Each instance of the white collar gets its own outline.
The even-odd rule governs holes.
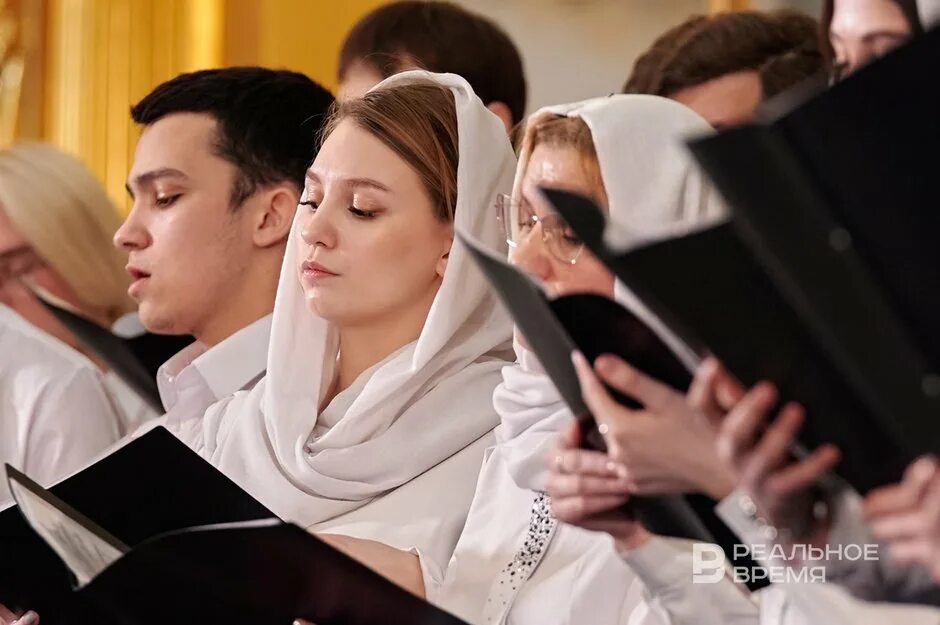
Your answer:
[[[191,344],[173,356],[159,368],[157,375],[158,390],[165,409],[169,411],[178,400],[180,387],[189,384],[200,384],[206,387],[217,401],[242,389],[262,374],[266,367],[267,351],[270,335],[272,316],[269,314],[249,324],[211,348],[199,342]]]

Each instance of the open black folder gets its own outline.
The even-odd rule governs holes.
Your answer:
[[[796,400],[805,406],[809,417],[800,436],[805,446],[813,447],[823,442],[837,443],[844,455],[836,471],[861,492],[897,479],[917,453],[940,450],[940,405],[923,393],[922,378],[902,379],[923,362],[912,355],[912,348],[856,258],[845,250],[820,253],[819,241],[827,232],[813,232],[810,219],[804,223],[806,238],[789,239],[789,228],[765,233],[774,243],[755,253],[735,225],[728,221],[695,233],[621,252],[609,248],[603,238],[605,221],[596,205],[582,196],[546,188],[546,197],[582,240],[663,321],[681,337],[691,337],[708,348],[747,386],[765,378],[776,383],[784,400]],[[817,312],[837,302],[847,316],[831,320]],[[809,266],[791,261],[793,254],[815,255]],[[774,198],[767,198],[767,210],[783,210]],[[815,298],[806,297],[805,284],[816,284]],[[868,352],[869,358],[855,359],[850,354]],[[788,255],[772,253],[791,245]]]
[[[164,625],[168,623],[198,623],[202,625],[287,625],[300,616],[321,625],[372,625],[379,623],[426,625],[461,625],[461,621],[404,590],[299,527],[272,519],[189,528],[156,535],[132,548],[12,467],[5,465],[10,488],[26,521],[54,550],[76,579],[76,591],[114,616],[120,622],[141,625]]]
[[[163,428],[157,427],[81,471],[50,488],[50,492],[75,507],[126,545],[135,545],[159,534],[194,526],[272,518],[274,514]],[[33,609],[39,613],[44,624],[94,623],[105,624],[120,622],[72,591],[71,576],[55,553],[28,525],[15,506],[0,512],[0,602],[10,608]]]
[[[577,347],[590,361],[604,353],[619,355],[641,370],[679,388],[686,388],[692,379],[689,371],[644,323],[616,302],[600,295],[576,294],[549,300],[530,279],[496,255],[462,233],[457,233],[513,317],[516,324],[571,411],[581,422],[586,446],[603,451],[605,445],[583,400],[578,379],[571,360],[571,352]],[[629,505],[631,510],[647,529],[659,534],[712,542],[715,538],[683,496],[635,497]],[[640,406],[635,400],[610,389],[620,403],[636,408]]]

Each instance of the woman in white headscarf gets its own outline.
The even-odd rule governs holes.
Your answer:
[[[550,501],[543,492],[546,484],[545,455],[574,419],[523,339],[516,337],[520,366],[504,369],[504,381],[493,398],[501,419],[496,445],[488,451],[468,520],[447,572],[438,603],[471,622],[528,624],[711,623],[756,622],[759,612],[748,596],[729,581],[692,587],[691,545],[650,535],[638,523],[616,519],[619,539],[556,522],[549,513]],[[721,218],[724,210],[716,195],[685,152],[681,139],[710,131],[707,123],[683,106],[658,97],[614,96],[540,110],[528,120],[511,199],[504,200],[502,211],[510,228],[513,262],[530,272],[554,295],[589,291],[614,297],[646,320],[692,366],[695,359],[611,274],[538,199],[537,185],[560,188],[588,195],[607,211],[614,230],[622,233],[621,247],[681,233]],[[681,439],[691,441],[686,456],[704,458],[702,485],[724,483],[719,462],[709,463],[708,446],[713,436],[706,423],[687,423]],[[619,466],[612,465],[602,470],[620,489],[605,502],[609,507],[624,501]],[[694,471],[676,479],[695,482]]]
[[[511,324],[465,250],[454,242],[454,228],[463,229],[499,248],[506,245],[492,207],[497,195],[510,189],[516,159],[498,117],[489,112],[462,77],[408,71],[385,80],[362,98],[342,103],[326,126],[322,146],[307,174],[306,187],[289,239],[276,299],[266,377],[254,388],[210,408],[201,422],[179,428],[179,434],[209,461],[281,517],[311,529],[374,541],[419,555],[425,587],[438,582],[464,522],[484,450],[498,421],[491,398],[511,351]]]

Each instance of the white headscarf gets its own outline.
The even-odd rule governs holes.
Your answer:
[[[727,213],[722,200],[688,153],[684,140],[712,132],[710,126],[693,111],[675,102],[661,97],[641,95],[616,95],[570,104],[544,108],[530,116],[526,127],[531,130],[546,119],[557,116],[580,117],[591,132],[609,205],[608,224],[604,239],[615,249],[627,249],[646,243],[691,232],[721,220]],[[520,366],[505,368],[503,381],[494,394],[494,403],[501,419],[496,437],[507,454],[510,471],[519,487],[540,490],[544,488],[544,456],[554,443],[555,434],[567,425],[573,417],[536,358],[516,341],[515,346]],[[694,356],[682,350],[681,344],[645,306],[618,280],[615,286],[615,299],[647,323],[689,366],[694,366]],[[514,197],[520,197],[522,183],[532,150],[533,132],[526,131],[514,182]]]
[[[308,311],[297,275],[298,258],[295,237],[300,236],[301,220],[295,217],[282,268],[274,312],[266,378],[253,389],[209,410],[204,420],[204,456],[283,518],[309,526],[353,510],[404,484],[473,443],[499,422],[492,406],[492,393],[510,353],[511,322],[463,247],[455,240],[441,285],[418,340],[402,348],[365,373],[320,413],[317,409],[333,378],[338,348],[337,328]],[[428,79],[450,89],[455,98],[459,137],[458,189],[454,225],[498,249],[506,249],[493,208],[496,196],[509,190],[515,165],[513,152],[499,119],[488,111],[465,80],[455,75],[414,71],[392,76],[373,88],[378,90]]]

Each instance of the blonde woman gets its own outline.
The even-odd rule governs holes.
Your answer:
[[[38,287],[65,302],[89,319],[108,329],[122,316],[136,309],[126,293],[130,279],[125,271],[126,255],[112,246],[111,239],[121,222],[115,208],[94,176],[75,158],[49,145],[26,143],[0,152],[0,301],[35,326],[89,357],[104,374],[105,383],[122,416],[121,432],[132,431],[141,422],[155,415],[147,406],[97,360],[86,352],[78,340],[35,297],[32,287]]]

